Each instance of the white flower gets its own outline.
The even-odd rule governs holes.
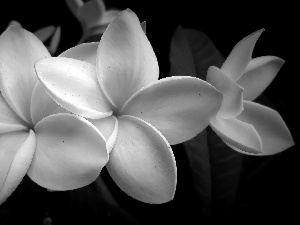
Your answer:
[[[171,200],[174,196],[176,185],[176,165],[170,144],[177,144],[193,138],[209,124],[209,120],[217,113],[221,105],[222,99],[221,94],[212,86],[206,82],[194,77],[171,77],[159,80],[159,71],[157,59],[136,15],[130,10],[125,10],[108,26],[102,37],[100,43],[92,43],[79,45],[65,52],[59,57],[48,58],[38,61],[35,65],[38,76],[48,94],[59,104],[73,113],[86,117],[104,134],[110,154],[110,159],[107,165],[108,172],[119,187],[130,196],[141,201],[149,203],[163,203]]]
[[[90,122],[83,118],[69,113],[54,102],[46,93],[38,81],[34,68],[34,63],[39,59],[50,57],[50,53],[37,37],[19,26],[10,26],[0,37],[0,163],[0,204],[4,202],[16,188],[26,174],[39,185],[52,190],[68,190],[78,188],[90,184],[98,177],[102,168],[108,162],[108,154],[104,137]]]
[[[252,101],[259,96],[272,81],[283,64],[283,60],[274,56],[264,56],[251,59],[252,52],[256,42],[263,31],[262,29],[246,37],[236,45],[220,69],[213,66],[208,69],[207,77],[207,81],[217,88],[224,95],[222,106],[216,116],[210,120],[210,124],[214,131],[221,137],[224,142],[232,148],[242,153],[254,155],[271,155],[282,151],[294,145],[291,135],[285,123],[277,111]]]

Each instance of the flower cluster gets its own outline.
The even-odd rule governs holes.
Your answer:
[[[289,131],[277,112],[264,106],[252,102],[269,84],[280,68],[283,61],[276,57],[260,57],[251,60],[251,54],[255,43],[262,31],[258,31],[238,43],[221,68],[212,67],[208,69],[207,81],[185,75],[160,79],[157,59],[137,16],[130,10],[124,10],[107,27],[100,42],[80,44],[64,52],[57,57],[52,57],[38,38],[19,26],[10,26],[0,37],[0,205],[12,193],[26,174],[35,182],[41,186],[52,190],[72,190],[89,184],[97,178],[104,166],[120,189],[133,198],[143,202],[158,204],[172,200],[175,193],[177,178],[176,162],[170,146],[184,142],[194,137],[210,125],[226,144],[238,151],[250,154],[274,154],[287,148],[293,144]],[[256,79],[260,79],[260,83],[256,87]]]

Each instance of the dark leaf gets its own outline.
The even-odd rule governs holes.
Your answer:
[[[220,67],[224,61],[223,57],[216,48],[213,43],[207,35],[199,31],[194,30],[190,29],[185,29],[178,27],[173,36],[171,41],[171,45],[170,60],[171,64],[170,75],[172,76],[179,75],[192,76],[197,77],[203,80],[206,80],[206,75],[207,71],[210,66],[215,66]]]
[[[184,144],[189,161],[192,170],[195,187],[200,203],[199,208],[204,217],[208,217],[212,215],[219,215],[224,213],[232,207],[235,201],[243,159],[243,155],[233,150],[229,147],[209,128]],[[188,29],[182,29],[180,26],[176,31],[172,39],[170,56],[171,66],[171,75],[185,75],[194,76],[206,81],[206,74],[209,67],[214,66],[220,67],[224,61],[222,56],[207,35],[199,31]]]

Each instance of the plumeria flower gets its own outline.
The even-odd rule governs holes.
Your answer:
[[[108,162],[108,154],[104,137],[90,122],[83,118],[69,113],[54,102],[46,93],[38,81],[34,68],[34,63],[43,58],[50,57],[50,53],[37,37],[19,26],[10,26],[0,37],[0,156],[0,204],[4,202],[16,188],[26,174],[35,182],[41,186],[51,190],[69,190],[81,187],[89,184],[97,178],[102,168]]]
[[[151,45],[142,29],[138,17],[130,10],[125,10],[108,26],[99,43],[88,43],[77,46],[65,52],[59,57],[54,57],[40,60],[35,65],[38,76],[48,94],[59,104],[71,112],[87,118],[102,132],[107,141],[107,147],[110,152],[110,159],[107,165],[107,169],[115,183],[130,196],[145,203],[163,203],[169,201],[173,198],[176,186],[176,163],[170,145],[181,143],[194,137],[209,124],[209,119],[219,110],[222,100],[221,94],[213,86],[202,80],[192,77],[171,77],[159,80],[159,69],[157,60]]]
[[[108,24],[113,21],[116,17],[121,11],[116,9],[107,10],[103,1],[104,0],[92,0],[85,2],[82,0],[65,0],[70,10],[80,23],[82,28],[83,34],[79,43],[81,43],[91,38],[96,35],[103,34]]]
[[[278,153],[290,147],[294,144],[290,133],[285,123],[277,111],[252,101],[256,99],[266,88],[274,78],[285,61],[275,56],[264,56],[251,59],[252,52],[256,42],[263,31],[262,29],[246,37],[239,42],[234,48],[220,69],[213,66],[208,69],[207,77],[207,81],[217,88],[224,96],[223,102],[219,112],[215,117],[211,119],[211,126],[227,145],[236,150],[243,153],[253,155],[269,155]]]
[[[61,29],[59,25],[58,27],[52,26],[48,26],[41,28],[33,33],[37,36],[42,42],[45,42],[49,40],[50,39],[49,45],[47,46],[46,46],[49,52],[53,55],[56,53],[60,40],[61,34]],[[21,28],[21,24],[17,21],[14,20],[9,23],[9,27],[11,25],[20,26]]]

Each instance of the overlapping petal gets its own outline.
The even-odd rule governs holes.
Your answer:
[[[258,57],[251,60],[247,66],[245,71],[243,75],[237,82],[237,83],[244,88],[243,96],[244,100],[253,101],[265,90],[275,77],[280,69],[284,63],[284,60],[275,56],[261,56],[263,57]]]
[[[26,125],[22,120],[10,107],[6,102],[0,92],[0,133],[14,131],[19,130],[23,130],[27,129]]]
[[[40,40],[34,35],[18,26],[10,26],[0,37],[0,89],[4,98],[9,105],[22,119],[28,123],[31,123],[30,110],[30,103],[32,91],[35,85],[37,80],[34,68],[34,63],[41,58],[49,57],[50,55],[48,51]]]
[[[121,189],[130,196],[143,202],[160,204],[169,201],[173,198],[176,186],[176,166],[174,156],[168,143],[161,133],[148,123],[135,117],[129,116],[121,116],[119,119],[119,127],[118,136],[114,148],[110,154],[110,159],[107,165],[107,168],[111,176],[118,186]]]
[[[33,124],[35,124],[44,118],[52,114],[61,113],[68,113],[68,111],[57,104],[45,91],[41,83],[37,82],[32,94],[30,112],[31,110],[31,117]]]
[[[53,190],[69,190],[82,187],[94,181],[98,176],[102,168],[108,162],[108,154],[106,148],[105,140],[101,133],[88,121],[80,117],[70,114],[56,114],[45,118],[38,123],[35,127],[37,141],[36,152],[28,173],[29,177],[35,182],[41,186]]]
[[[223,100],[222,105],[218,114],[218,116],[219,116],[226,119],[232,118],[241,113],[243,109],[243,103],[242,105],[243,97],[243,88],[237,84],[237,83],[232,80],[221,70],[216,67],[212,66],[208,68],[207,77],[207,81],[223,94]]]
[[[67,50],[59,55],[59,57],[63,57],[76,59],[80,60],[96,65],[97,47],[98,49],[99,42],[92,42],[90,43],[84,43],[76,46]]]
[[[252,102],[248,101],[244,101],[244,111],[236,118],[242,121],[253,125],[257,131],[262,141],[262,151],[261,155],[270,155],[278,153],[294,145],[291,135],[285,123],[279,114],[274,110],[265,106]]]
[[[2,204],[11,194],[17,187],[25,175],[31,163],[35,150],[36,142],[36,138],[34,132],[30,129],[29,133],[25,131],[17,131],[1,134],[0,135],[0,141],[1,145],[0,152],[0,204]]]
[[[114,116],[104,118],[95,120],[89,120],[103,135],[104,136],[106,141],[106,145],[108,153],[110,153],[113,148],[114,145],[117,137],[118,131],[118,121],[116,117]]]
[[[210,124],[212,128],[224,142],[235,147],[238,152],[239,149],[241,153],[248,154],[258,154],[262,152],[262,142],[259,135],[254,126],[248,123],[240,121],[235,118],[229,119],[223,119],[218,117],[214,117],[216,118],[211,119],[211,124]]]
[[[179,76],[167,78],[154,82],[143,88],[132,96],[124,106],[124,108],[121,112],[122,115],[132,115],[140,118],[148,122],[162,133],[166,138],[170,144],[179,144],[192,138],[202,131],[209,123],[210,118],[216,115],[221,106],[222,96],[216,89],[206,82],[195,77]]]
[[[38,76],[46,91],[59,105],[74,113],[85,117],[94,119],[103,118],[111,115],[112,113],[109,103],[103,93],[97,80],[95,66],[89,63],[74,59],[61,57],[42,59],[36,63],[35,66]]]
[[[234,81],[237,81],[242,75],[251,59],[253,49],[257,41],[264,29],[262,29],[255,32],[244,38],[235,45],[235,46],[226,60],[223,64],[221,68],[222,71],[229,77]]]
[[[130,96],[144,86],[158,79],[159,71],[157,59],[151,45],[142,29],[138,17],[130,10],[126,10],[121,12],[118,16],[107,28],[102,37],[98,48],[96,65],[97,69],[97,75],[102,89],[106,96],[113,105],[120,109]]]

